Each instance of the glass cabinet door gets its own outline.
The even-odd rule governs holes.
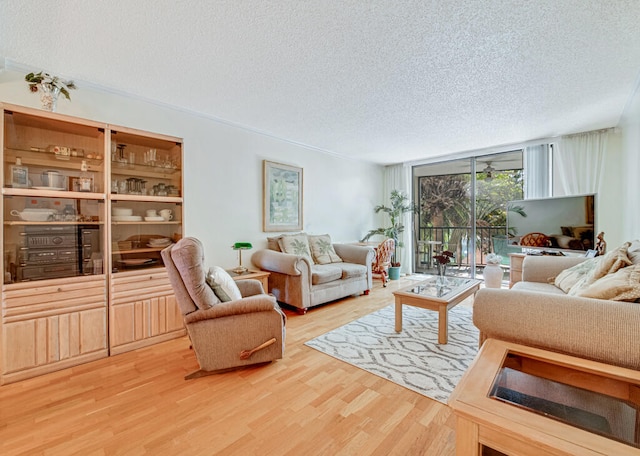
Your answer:
[[[104,193],[104,167],[105,129],[98,124],[91,123],[83,124],[32,115],[16,111],[4,110],[4,183],[3,187],[18,191],[23,189],[41,191],[90,193]]]
[[[163,262],[160,254],[161,250],[180,239],[182,235],[182,204],[173,202],[151,201],[117,201],[112,201],[111,211],[112,267],[112,273],[163,266]]]
[[[106,210],[104,189],[105,175],[105,125],[47,113],[35,112],[27,108],[3,106],[2,192],[3,239],[3,284],[19,282],[104,273],[105,224]]]
[[[160,251],[181,238],[183,218],[182,207],[182,143],[176,138],[123,128],[114,127],[110,133],[111,167],[109,196],[111,215],[111,273],[117,273],[164,266]]]
[[[133,195],[167,197],[182,197],[182,147],[180,143],[161,136],[144,136],[124,131],[111,131],[111,171],[110,194],[115,195]]]
[[[4,196],[3,239],[4,267],[4,284],[10,283],[87,275],[103,274],[104,201],[96,199],[82,199],[51,197]]]

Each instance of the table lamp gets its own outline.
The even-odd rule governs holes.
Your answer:
[[[248,269],[242,266],[242,250],[248,250],[252,248],[252,244],[247,242],[236,242],[231,249],[238,250],[239,258],[239,266],[231,270],[237,274],[241,274],[247,271]]]

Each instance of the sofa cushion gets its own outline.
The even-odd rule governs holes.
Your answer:
[[[214,266],[209,269],[209,275],[213,280],[216,284],[220,285],[225,294],[232,300],[238,300],[242,298],[242,295],[236,283],[230,275],[222,268],[218,266]]]
[[[287,235],[283,235],[280,237],[279,244],[281,251],[285,253],[290,254],[305,256],[309,258],[309,260],[313,262],[309,246],[308,237],[305,233],[297,233],[299,234]]]
[[[338,265],[341,269],[342,272],[341,277],[343,279],[357,278],[366,276],[367,272],[367,267],[363,265],[351,263],[342,263]]]
[[[342,262],[342,260],[336,253],[329,235],[325,234],[326,235],[309,235],[308,237],[311,253],[316,264],[325,264]]]
[[[193,301],[199,309],[207,309],[220,302],[218,298],[205,281],[204,258],[204,250],[200,241],[194,238],[186,237],[175,244],[171,250],[171,257],[190,296]]]
[[[565,292],[563,290],[552,284],[537,282],[527,282],[521,281],[515,283],[512,288],[512,289],[520,291],[528,291],[532,292],[545,293],[565,295]]]
[[[600,278],[588,286],[578,291],[576,296],[619,301],[634,301],[640,298],[640,264],[622,268],[615,272],[606,275]]]
[[[341,268],[333,265],[314,265],[311,267],[312,277],[312,285],[317,285],[330,282],[341,279],[343,273]]]

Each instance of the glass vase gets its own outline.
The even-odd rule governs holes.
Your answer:
[[[60,94],[60,87],[44,84],[39,86],[40,94],[40,99],[44,110],[55,112],[57,105],[57,101]]]

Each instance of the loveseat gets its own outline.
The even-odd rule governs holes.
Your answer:
[[[309,308],[352,295],[368,293],[372,286],[372,271],[371,266],[374,256],[374,250],[368,247],[346,244],[332,243],[329,235],[308,235],[304,233],[269,237],[267,249],[262,249],[253,254],[252,259],[253,264],[263,270],[269,272],[269,292],[273,294],[279,302],[295,307],[299,313],[305,313]]]
[[[522,281],[518,282],[510,289],[480,289],[476,294],[474,302],[473,321],[480,331],[480,343],[489,338],[518,343],[620,366],[640,370],[640,260],[640,241],[629,242],[605,255],[590,259],[583,257],[527,256],[522,265]]]

